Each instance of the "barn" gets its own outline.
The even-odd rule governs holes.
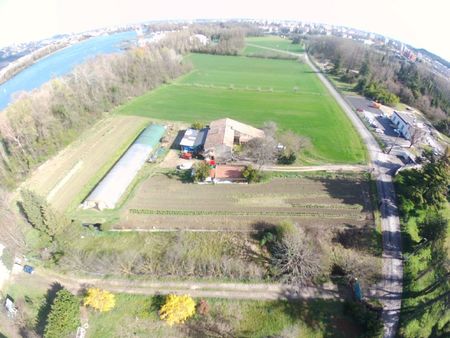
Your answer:
[[[205,155],[215,156],[216,160],[224,162],[230,159],[232,155],[234,144],[243,144],[254,138],[260,138],[264,137],[264,132],[261,130],[235,120],[228,118],[223,118],[225,119],[215,120],[210,123],[208,134],[207,134],[204,146],[204,151]]]
[[[165,133],[166,128],[163,125],[151,124],[143,131],[120,159],[101,181],[85,200],[81,206],[86,209],[91,208],[96,208],[100,210],[107,209],[113,209],[121,197],[151,154],[158,146],[161,139]]]

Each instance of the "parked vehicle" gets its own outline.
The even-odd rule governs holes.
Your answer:
[[[29,274],[33,274],[34,272],[34,268],[32,266],[28,265],[24,265],[23,270],[25,272]]]
[[[183,170],[188,170],[192,168],[193,164],[192,162],[186,162],[184,163],[183,163],[177,166],[178,169]]]

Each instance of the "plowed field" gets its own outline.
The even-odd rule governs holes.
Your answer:
[[[210,185],[184,184],[177,180],[163,175],[157,175],[149,179],[140,186],[131,200],[125,205],[121,221],[115,227],[120,228],[146,229],[150,228],[249,230],[267,223],[276,224],[283,220],[291,220],[305,226],[343,226],[361,227],[372,223],[373,218],[370,203],[368,183],[362,180],[343,179],[283,178],[274,179],[267,183],[256,184]]]

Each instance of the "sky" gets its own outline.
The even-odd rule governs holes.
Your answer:
[[[52,36],[59,33],[80,32],[96,28],[155,20],[174,19],[249,18],[273,20],[290,19],[302,21],[341,25],[381,34],[419,48],[424,48],[450,61],[450,0],[444,0],[307,0],[278,0],[274,1],[250,0],[137,0],[0,0],[0,47],[17,42],[36,40]]]

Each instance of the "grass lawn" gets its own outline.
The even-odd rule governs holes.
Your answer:
[[[183,325],[175,325],[171,327],[159,319],[157,312],[163,300],[157,296],[153,297],[119,294],[116,297],[116,306],[111,312],[101,313],[90,311],[88,337],[122,337],[126,336],[145,337],[184,337],[191,336],[200,337],[209,336],[206,332],[214,332],[229,333],[225,336],[248,337],[287,336],[292,337],[322,337],[326,336],[341,337],[356,336],[361,333],[360,328],[349,318],[343,315],[342,303],[321,301],[305,302],[269,301],[248,301],[213,299],[208,299],[209,309],[209,314],[205,316],[197,315]],[[208,326],[210,330],[204,330]]]
[[[281,50],[296,53],[304,53],[304,46],[301,44],[292,44],[292,41],[286,38],[282,38],[278,36],[264,36],[262,37],[249,37],[245,40],[247,44],[257,45],[258,46]],[[245,48],[249,48],[253,46],[248,46]]]
[[[260,127],[266,121],[274,121],[284,130],[290,129],[299,134],[309,137],[313,146],[302,154],[303,163],[361,163],[366,161],[366,151],[356,131],[338,105],[323,86],[320,81],[307,65],[295,61],[198,54],[193,54],[186,58],[194,64],[194,71],[171,84],[163,86],[131,101],[115,110],[118,114],[137,115],[163,119],[191,122],[199,120],[205,122],[225,117],[229,117]]]

